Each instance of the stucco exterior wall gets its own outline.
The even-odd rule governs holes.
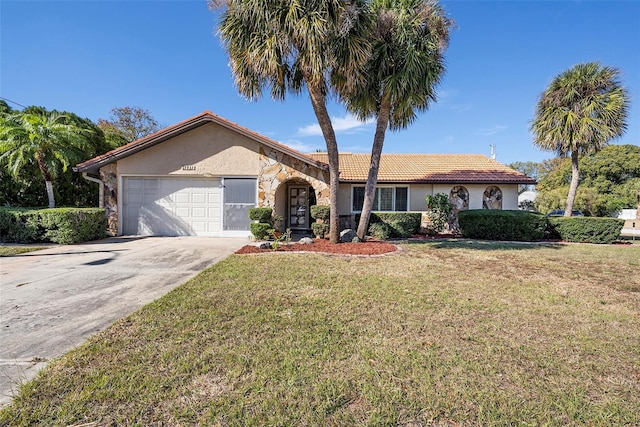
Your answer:
[[[409,186],[409,199],[410,197],[409,210],[412,211],[424,211],[426,208],[426,196],[433,194],[433,184],[413,184]]]
[[[490,186],[497,186],[502,192],[502,210],[518,210],[518,186],[515,184],[410,184],[395,184],[392,186],[407,186],[409,189],[409,211],[424,211],[426,208],[426,196],[441,193],[449,195],[453,187],[459,185],[463,185],[469,191],[469,209],[482,209],[484,191]],[[352,186],[364,186],[364,183],[360,184],[343,183],[340,186],[338,198],[339,215],[347,215],[351,214],[352,199]]]
[[[201,176],[205,175],[222,176],[257,176],[260,171],[259,162],[259,143],[214,123],[209,123],[118,161],[118,175],[187,175]]]
[[[469,191],[469,209],[483,209],[483,196],[486,189],[491,186],[497,186],[502,192],[502,210],[518,210],[518,188],[517,184],[435,184],[433,187],[433,194],[442,193],[449,195],[453,187],[457,185],[462,185]]]

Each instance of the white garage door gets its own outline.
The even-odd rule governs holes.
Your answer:
[[[220,178],[204,178],[200,179],[180,178],[127,177],[123,181],[123,234],[135,235],[178,236],[184,235],[205,236],[219,235],[221,230],[221,197]]]

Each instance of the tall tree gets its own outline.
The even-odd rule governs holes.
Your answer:
[[[580,210],[589,216],[608,216],[622,209],[636,208],[637,203],[636,194],[640,189],[640,146],[634,145],[620,145],[612,144],[593,154],[581,156],[579,162],[579,168],[581,179],[576,195],[573,210]],[[540,164],[547,170],[541,174],[537,188],[538,194],[536,205],[541,212],[564,208],[572,174],[571,159],[555,157]]]
[[[623,135],[626,130],[626,120],[629,107],[628,93],[619,80],[619,70],[613,67],[603,66],[596,61],[577,65],[559,74],[542,94],[538,102],[534,119],[531,125],[531,130],[534,135],[534,144],[543,150],[554,151],[561,157],[571,156],[572,176],[565,208],[565,216],[571,216],[580,177],[579,168],[579,157],[584,154],[597,152],[607,145],[610,141]]]
[[[0,117],[0,162],[6,162],[9,171],[13,176],[18,176],[23,168],[33,162],[36,163],[45,182],[46,190],[50,208],[55,207],[55,200],[53,188],[53,181],[60,171],[66,171],[67,167],[81,157],[88,144],[87,129],[80,127],[73,123],[69,123],[68,117],[56,112],[49,112],[40,108],[33,108],[29,111],[10,114]]]
[[[263,88],[269,88],[272,98],[283,101],[287,92],[300,93],[306,88],[314,111],[326,143],[329,161],[330,184],[330,242],[339,243],[338,199],[339,169],[338,145],[326,103],[334,88],[352,86],[362,75],[362,67],[369,54],[368,29],[370,24],[366,1],[360,0],[210,0],[211,8],[225,6],[218,30],[230,58],[230,64],[239,92],[248,99],[255,100],[261,97]]]
[[[372,45],[371,54],[364,68],[366,78],[358,80],[358,84],[341,88],[340,92],[349,110],[363,120],[374,117],[377,121],[371,152],[370,167],[367,180],[363,205],[357,232],[359,238],[363,240],[368,230],[369,220],[375,196],[380,160],[387,128],[394,130],[404,129],[414,122],[418,112],[426,110],[436,99],[435,87],[440,82],[445,70],[443,54],[448,45],[450,31],[454,23],[435,0],[373,0],[370,7],[375,20],[370,37]]]
[[[141,138],[157,131],[160,129],[158,123],[148,110],[143,109],[139,107],[115,107],[110,110],[111,115],[109,119],[98,119],[98,126],[104,132],[107,142],[115,148]]]

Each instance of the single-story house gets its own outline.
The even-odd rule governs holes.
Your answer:
[[[271,206],[283,219],[283,228],[310,229],[309,207],[314,204],[329,204],[329,175],[327,153],[304,154],[205,110],[198,115],[77,165],[74,170],[82,173],[87,179],[100,183],[100,204],[107,209],[109,233],[113,235],[150,235],[249,236],[248,209],[255,206]],[[438,193],[448,194],[458,209],[518,209],[518,184],[533,184],[534,180],[484,155],[469,154],[383,154],[374,211],[425,211],[426,196]],[[369,155],[342,153],[340,157],[340,183],[337,208],[345,227],[353,222],[363,203],[364,186],[368,172]]]

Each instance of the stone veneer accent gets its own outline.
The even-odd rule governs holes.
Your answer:
[[[114,236],[118,236],[118,200],[117,196],[118,192],[117,163],[113,163],[100,168],[100,176],[103,183],[102,189],[104,200],[104,208],[106,209],[107,223],[107,234]]]
[[[329,205],[330,199],[329,176],[329,172],[323,170],[292,157],[278,150],[262,146],[259,150],[260,173],[258,179],[258,205],[261,207],[275,207],[276,193],[280,185],[292,179],[299,178],[309,183],[315,189],[317,205]]]

